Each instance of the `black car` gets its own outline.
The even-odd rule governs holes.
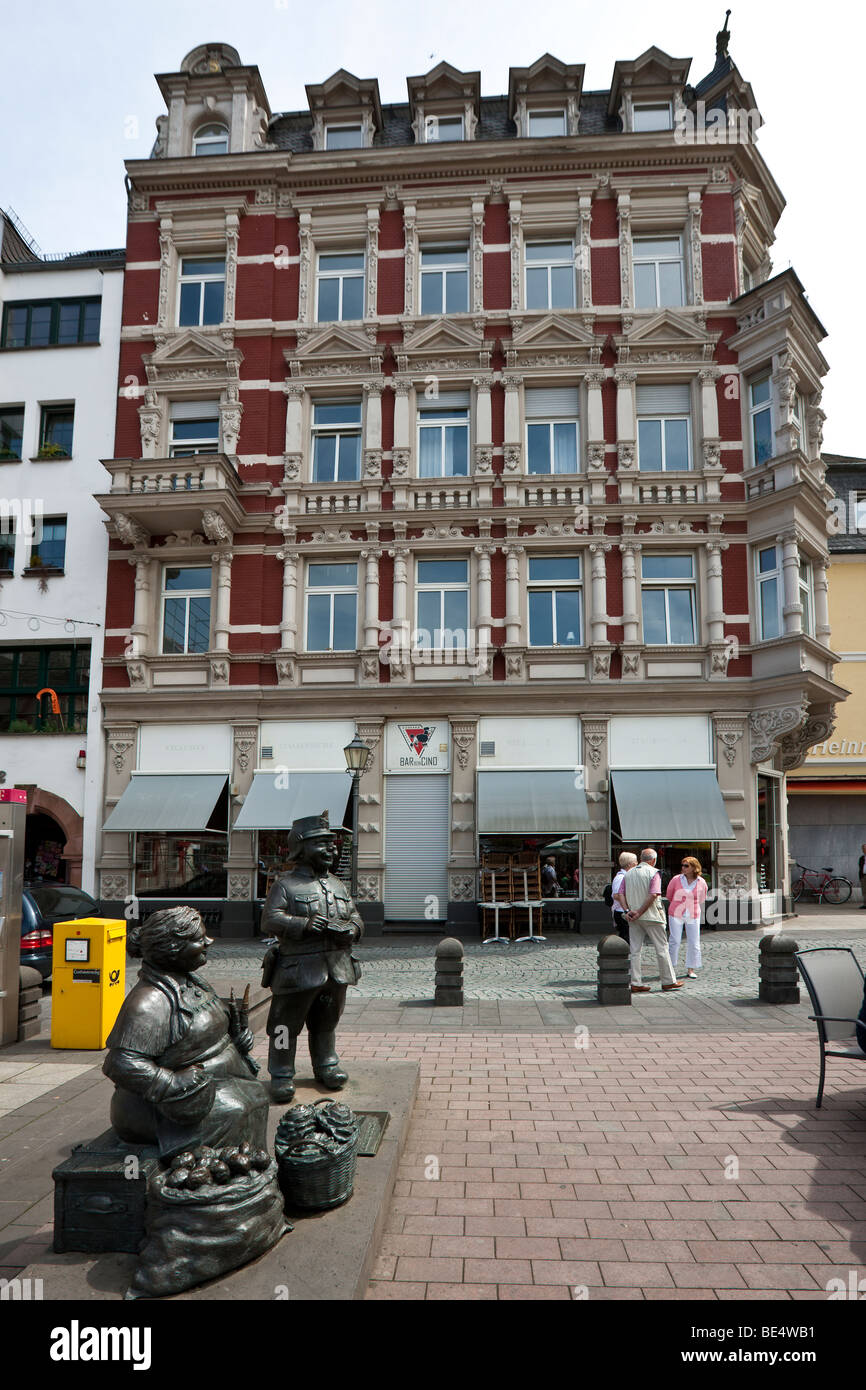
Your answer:
[[[101,915],[99,902],[79,888],[61,883],[45,882],[27,885],[23,891],[20,963],[39,971],[44,980],[52,974],[53,927],[58,922]]]

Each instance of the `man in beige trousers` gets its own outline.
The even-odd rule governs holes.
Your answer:
[[[648,992],[650,987],[642,984],[641,955],[646,939],[653,947],[657,956],[662,987],[665,991],[681,988],[683,983],[677,981],[670,960],[665,933],[665,915],[661,900],[661,877],[655,867],[657,856],[653,849],[647,848],[642,851],[639,863],[627,871],[621,890],[615,895],[626,913],[629,926],[631,993]]]

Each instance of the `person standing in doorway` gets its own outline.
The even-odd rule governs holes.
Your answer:
[[[683,859],[680,874],[672,877],[667,889],[669,932],[669,949],[671,964],[676,976],[678,955],[684,926],[687,940],[686,959],[687,978],[694,979],[701,965],[700,924],[701,909],[706,898],[707,884],[701,873],[701,865],[695,857],[688,856]]]
[[[861,890],[861,910],[866,910],[866,842],[861,847],[862,852],[858,862],[858,872]]]
[[[637,856],[633,853],[625,851],[619,855],[619,870],[615,876],[611,885],[612,901],[612,917],[614,929],[623,940],[629,943],[629,924],[627,916],[621,905],[617,895],[621,893],[626,872],[637,864]]]
[[[625,911],[629,922],[631,993],[649,992],[649,986],[642,985],[641,954],[645,941],[649,941],[656,953],[663,991],[682,988],[682,983],[677,981],[671,965],[665,933],[665,915],[661,900],[661,879],[656,867],[657,854],[652,848],[646,848],[641,852],[640,863],[626,871],[622,889],[616,897]]]

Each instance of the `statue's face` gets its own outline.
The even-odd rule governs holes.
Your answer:
[[[191,936],[185,939],[183,946],[175,957],[174,968],[179,971],[186,972],[192,972],[204,965],[207,959],[207,951],[214,941],[207,937],[203,922],[196,932]]]
[[[303,842],[302,859],[309,864],[318,874],[329,872],[333,864],[336,851],[336,843],[332,835],[323,832]]]

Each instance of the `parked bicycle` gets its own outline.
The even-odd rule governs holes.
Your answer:
[[[839,905],[849,900],[853,890],[852,882],[843,876],[834,876],[832,867],[825,867],[820,870],[811,870],[798,863],[796,866],[801,872],[800,876],[792,881],[792,898],[796,902],[805,894],[810,894],[820,902],[825,902],[831,905]]]

